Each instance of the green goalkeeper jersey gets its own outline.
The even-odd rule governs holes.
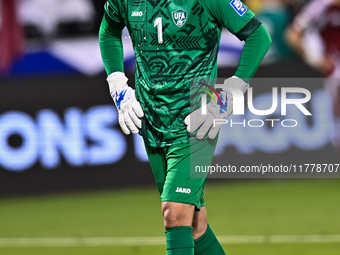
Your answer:
[[[141,133],[147,146],[159,147],[189,142],[189,137],[184,120],[190,112],[190,82],[194,79],[208,79],[217,77],[217,58],[222,27],[226,28],[242,41],[260,26],[253,13],[240,0],[108,0],[105,6],[105,19],[110,26],[117,28],[127,27],[131,37],[136,58],[136,94],[145,114],[142,123]]]

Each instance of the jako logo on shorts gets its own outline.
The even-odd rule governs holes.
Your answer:
[[[191,189],[187,188],[185,188],[177,187],[176,193],[183,193],[190,194],[191,193]]]

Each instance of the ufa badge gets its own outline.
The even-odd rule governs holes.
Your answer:
[[[174,22],[179,28],[183,26],[185,23],[187,19],[187,11],[180,9],[177,10],[173,12],[172,13],[173,20]]]

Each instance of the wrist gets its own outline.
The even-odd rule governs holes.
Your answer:
[[[125,86],[127,86],[127,83],[128,79],[123,72],[115,72],[111,74],[106,79],[109,85],[110,94],[111,94],[124,87]]]
[[[236,76],[233,76],[231,77],[226,80],[225,80],[224,84],[226,85],[226,89],[228,85],[231,86],[229,85],[235,86],[240,89],[241,89],[244,94],[245,92],[249,87],[249,84],[247,83],[242,79]]]

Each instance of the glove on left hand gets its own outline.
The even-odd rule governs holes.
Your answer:
[[[214,95],[215,100],[211,100],[207,107],[207,114],[202,115],[202,109],[200,108],[194,111],[187,116],[184,123],[188,126],[187,129],[189,133],[193,133],[200,127],[196,135],[197,139],[203,139],[209,131],[208,137],[213,140],[217,135],[222,125],[223,121],[218,121],[218,124],[215,124],[215,120],[226,120],[230,116],[233,111],[233,98],[232,94],[227,90],[228,86],[235,86],[241,89],[243,93],[248,89],[249,85],[239,78],[235,76],[234,76],[226,80],[225,79],[223,91],[219,94],[222,104],[215,94]],[[217,104],[214,103],[217,102]]]

